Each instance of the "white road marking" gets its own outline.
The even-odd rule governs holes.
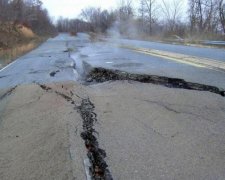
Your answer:
[[[18,61],[18,60],[15,61],[9,64],[0,70],[0,72],[1,72],[12,65]]]

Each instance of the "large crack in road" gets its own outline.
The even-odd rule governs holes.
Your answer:
[[[97,121],[97,115],[94,111],[95,107],[94,103],[88,98],[82,98],[78,96],[81,100],[80,104],[79,106],[75,104],[75,100],[73,100],[73,94],[71,91],[70,96],[60,92],[53,90],[52,88],[45,85],[39,84],[40,87],[45,91],[54,93],[60,96],[73,105],[75,110],[77,110],[81,117],[83,121],[83,130],[80,135],[84,142],[87,150],[88,164],[88,170],[87,179],[90,174],[91,179],[98,180],[113,180],[112,176],[108,168],[108,164],[105,160],[106,156],[106,151],[100,148],[97,137],[98,133],[95,129],[94,126]],[[225,97],[225,91],[217,87],[197,83],[187,82],[185,80],[176,78],[171,78],[162,76],[142,74],[134,74],[122,71],[107,69],[98,67],[96,68],[91,68],[89,72],[84,78],[86,84],[99,83],[108,81],[123,80],[128,80],[137,81],[143,83],[149,83],[158,85],[162,85],[169,88],[178,88],[192,90],[203,91],[207,91],[218,94]]]
[[[94,135],[99,133],[94,129],[94,125],[97,121],[97,115],[94,111],[95,107],[93,103],[91,102],[89,98],[85,99],[83,99],[77,95],[77,97],[81,98],[82,100],[80,106],[75,105],[75,102],[72,97],[73,95],[72,91],[70,92],[71,96],[67,95],[63,93],[53,90],[53,88],[47,86],[42,84],[37,84],[41,87],[40,88],[47,92],[54,93],[60,96],[73,105],[74,105],[74,109],[77,109],[79,114],[80,114],[83,121],[83,130],[81,134],[80,133],[81,138],[85,141],[85,146],[87,150],[87,156],[89,160],[90,163],[89,172],[92,180],[111,180],[113,179],[109,170],[106,162],[104,159],[106,158],[106,154],[105,150],[101,149],[98,142],[97,137]]]
[[[77,110],[81,117],[83,121],[83,129],[80,135],[84,141],[87,151],[88,163],[89,165],[84,168],[88,168],[88,173],[86,170],[87,180],[90,175],[90,179],[99,180],[113,180],[112,176],[108,168],[108,164],[105,160],[106,156],[106,151],[100,148],[97,137],[98,133],[95,129],[94,126],[97,121],[97,115],[94,111],[95,107],[94,103],[88,98],[82,98],[77,95],[81,100],[80,105],[76,104],[73,98],[73,92],[70,92],[70,96],[65,94],[57,91],[45,85],[39,84],[40,87],[47,92],[55,93],[60,96],[73,105],[75,110]],[[148,83],[165,86],[169,88],[178,88],[192,90],[203,91],[207,91],[218,94],[222,96],[225,96],[224,90],[218,88],[218,87],[201,84],[196,83],[188,82],[182,79],[165,77],[161,76],[142,74],[134,74],[122,71],[117,70],[113,70],[102,68],[92,68],[84,78],[86,84],[99,83],[108,81],[123,80],[128,80],[137,81],[143,83]]]
[[[108,81],[123,80],[128,80],[137,81],[143,83],[149,83],[158,85],[162,85],[171,88],[178,88],[190,90],[205,91],[206,91],[218,94],[222,96],[225,96],[225,90],[214,86],[206,85],[197,83],[189,82],[188,82],[183,79],[166,77],[164,76],[151,75],[143,74],[134,74],[118,70],[114,70],[102,68],[100,67],[95,67],[97,68],[93,68],[87,75],[86,78],[86,82],[93,83],[100,83]]]
[[[87,155],[91,164],[90,169],[91,177],[96,180],[111,180],[113,179],[110,172],[108,168],[108,166],[105,160],[106,154],[105,150],[101,149],[98,142],[97,138],[94,134],[98,134],[94,128],[94,123],[97,122],[97,116],[95,112],[94,111],[95,107],[93,103],[88,99],[83,99],[81,104],[78,108],[78,112],[79,112],[83,120],[83,131],[81,134],[81,136],[85,142],[85,146],[86,146],[88,152]]]

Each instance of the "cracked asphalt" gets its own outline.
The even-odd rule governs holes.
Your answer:
[[[92,171],[98,178],[102,171],[98,163],[104,162],[107,166],[107,170],[113,179],[146,180],[150,179],[159,180],[188,180],[192,179],[201,180],[225,180],[225,98],[216,93],[185,89],[169,88],[158,84],[144,83],[129,80],[107,81],[100,83],[84,83],[82,76],[90,71],[94,67],[100,67],[136,73],[144,73],[152,75],[182,78],[187,81],[201,83],[225,88],[224,72],[189,65],[158,58],[143,54],[138,54],[129,50],[120,48],[111,42],[91,42],[87,34],[80,34],[76,37],[71,37],[65,34],[61,34],[55,38],[48,41],[35,50],[20,58],[0,71],[0,179],[6,180],[11,179],[41,179],[46,180],[55,179],[86,179],[87,168],[85,164],[88,157],[91,163]],[[91,136],[84,137],[84,133],[89,133],[89,115],[91,118],[94,112],[97,121],[91,121]],[[81,113],[77,110],[87,98],[91,104],[91,109],[89,104],[83,108]],[[105,157],[98,158],[101,154],[93,152],[100,147]],[[220,51],[216,49],[209,50],[217,52],[218,57],[223,56],[223,52],[219,55]],[[158,46],[163,49],[163,44],[157,44],[156,50]],[[89,107],[91,111],[89,113],[85,112]],[[90,137],[98,140],[89,141]],[[187,53],[192,48],[187,47]],[[99,178],[106,179],[103,175]],[[165,45],[166,49],[170,45]],[[195,49],[196,54],[199,49]],[[181,52],[178,47],[177,51]]]
[[[132,73],[145,74],[163,76],[174,78],[180,78],[190,82],[198,83],[220,87],[225,89],[225,71],[219,71],[204,67],[200,67],[193,65],[173,61],[168,58],[164,58],[150,55],[142,53],[138,53],[128,49],[119,47],[122,45],[128,45],[130,41],[126,39],[125,44],[123,39],[119,40],[110,40],[105,42],[100,42],[89,44],[85,47],[81,48],[79,52],[74,55],[76,59],[81,59],[89,64],[93,67],[102,67],[108,69],[116,69]],[[130,47],[132,44],[134,48],[135,47],[145,47],[154,49],[158,50],[169,51],[187,55],[191,57],[194,55],[198,57],[213,58],[209,55],[208,50],[210,53],[210,55],[215,55],[214,59],[224,64],[225,54],[223,49],[198,48],[192,47],[175,45],[171,45],[159,43],[155,46],[150,43],[149,42],[150,46],[143,46],[149,43],[140,41],[140,43],[135,43],[136,41],[131,41]],[[190,54],[190,52],[193,48],[193,54]],[[202,56],[203,53],[206,56]]]
[[[171,89],[160,86],[135,82],[123,81],[118,81],[114,82],[106,82],[102,84],[93,85],[88,88],[88,93],[94,104],[99,118],[99,124],[96,128],[100,135],[99,142],[106,151],[108,164],[114,179],[130,179],[134,180],[141,179],[146,180],[151,179],[162,180],[197,179],[199,180],[224,179],[225,175],[225,159],[224,155],[225,143],[225,104],[224,99],[212,93],[177,89]]]
[[[5,88],[12,87],[16,85],[24,84],[28,84],[36,82],[36,83],[55,82],[60,82],[68,80],[76,80],[77,76],[74,72],[74,61],[68,56],[68,52],[63,52],[68,50],[69,47],[68,42],[76,39],[65,35],[61,35],[53,39],[50,39],[39,47],[31,52],[19,58],[11,64],[4,68],[0,70],[0,88]]]

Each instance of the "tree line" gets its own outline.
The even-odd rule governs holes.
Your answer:
[[[47,10],[43,8],[42,3],[43,5],[42,1],[38,0],[0,0],[0,23],[9,22],[15,24],[22,24],[27,27],[31,28],[36,34],[41,35],[48,35],[56,33],[56,29],[49,15]]]
[[[106,32],[112,25],[115,21],[116,19],[114,11],[109,12],[108,10],[101,10],[101,8],[88,7],[90,8],[83,9],[80,15],[82,17],[79,19],[71,19],[60,17],[57,21],[56,25],[59,32],[75,32],[73,33],[80,32],[88,31],[95,32]]]
[[[138,0],[139,4],[138,6],[133,4],[132,0],[118,0],[119,2],[118,8],[113,10],[106,10],[99,8],[90,7],[83,9],[80,15],[80,18],[75,19],[59,18],[56,23],[56,28],[55,28],[47,10],[43,8],[41,0],[0,0],[0,22],[6,22],[21,23],[29,27],[37,34],[50,34],[56,32],[56,29],[60,32],[73,32],[73,33],[85,31],[89,31],[101,33],[112,32],[116,31],[123,35],[130,36],[138,35],[142,34],[151,36],[160,35],[176,35],[182,37],[189,35],[215,34],[218,35],[225,34],[225,0],[188,0],[187,9],[183,8],[185,7],[183,0],[172,0],[168,1],[164,0]]]
[[[163,0],[139,0],[139,6],[134,8],[132,0],[120,0],[118,8],[110,11],[97,8],[90,7],[82,10],[79,19],[72,20],[60,18],[57,23],[58,31],[91,31],[104,33],[109,31],[118,30],[120,34],[128,35],[143,34],[152,36],[157,35],[176,35],[182,37],[189,35],[194,35],[211,34],[220,35],[225,34],[225,0],[189,0],[186,6],[182,0],[173,0],[169,1]],[[187,6],[189,7],[187,9],[183,8]]]

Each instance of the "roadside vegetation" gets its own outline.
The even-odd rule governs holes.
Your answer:
[[[42,2],[38,0],[0,0],[0,66],[3,66],[9,63],[14,59],[19,56],[31,50],[36,47],[47,38],[56,34],[56,30],[49,16],[47,11],[42,6]]]
[[[184,1],[178,0],[164,1],[166,0],[138,0],[140,5],[134,4],[133,0],[120,0],[119,3],[118,8],[113,10],[103,10],[100,8],[89,7],[82,10],[79,19],[72,19],[58,18],[57,27],[60,32],[71,32],[74,34],[79,31],[89,31],[98,33],[108,34],[112,36],[119,36],[121,35],[127,37],[149,40],[164,40],[169,42],[174,41],[181,43],[198,43],[202,40],[225,40],[225,0],[188,0],[188,4],[185,4]]]

